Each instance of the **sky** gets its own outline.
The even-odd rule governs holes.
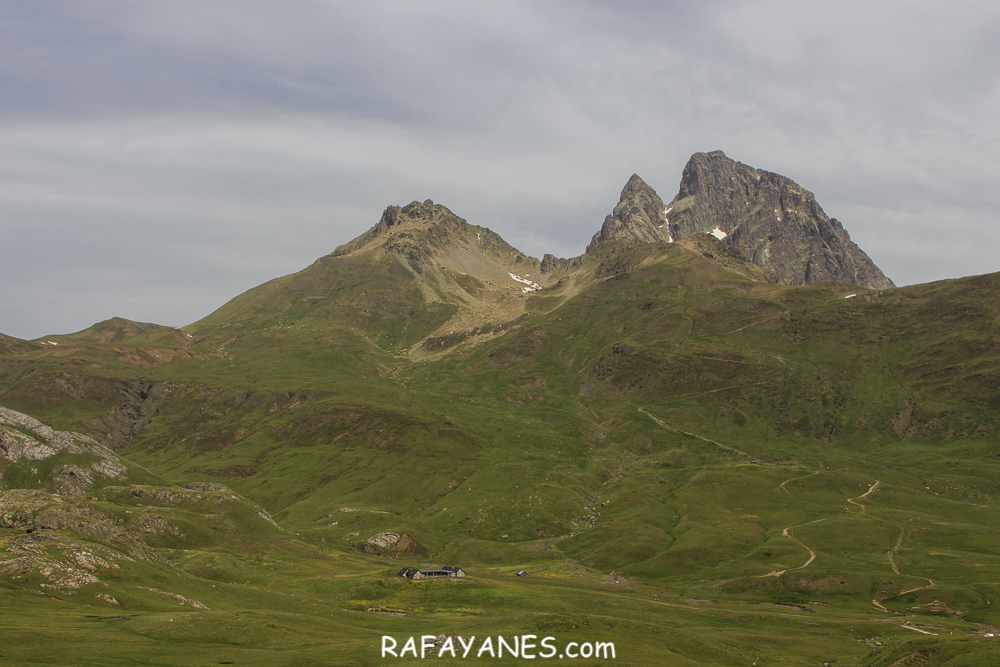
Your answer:
[[[708,0],[704,2],[416,1],[220,1],[0,0],[0,333],[27,339],[80,330],[112,316],[179,327],[198,320],[248,288],[301,269],[376,224],[387,206],[431,199],[472,223],[490,228],[527,255],[579,256],[636,172],[667,202],[676,194],[683,168],[692,153],[722,150],[732,159],[787,176],[804,186],[898,286],[999,271],[1000,236],[1000,2]]]

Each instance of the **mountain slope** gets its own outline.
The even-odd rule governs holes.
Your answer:
[[[525,295],[547,282],[536,259],[525,256],[488,229],[470,225],[447,209],[428,200],[401,207],[390,206],[372,229],[296,274],[277,279],[243,294],[191,327],[195,333],[216,330],[223,325],[250,326],[329,325],[366,339],[391,354],[434,352],[434,343],[426,340],[458,334],[488,336],[504,329],[524,313]]]
[[[626,664],[711,664],[847,662],[869,648],[864,664],[989,664],[997,650],[981,636],[1000,622],[990,602],[1000,592],[998,408],[1000,404],[1000,273],[889,290],[868,290],[839,282],[790,286],[715,235],[696,232],[675,240],[660,238],[674,214],[635,176],[608,224],[615,230],[577,259],[536,261],[431,201],[389,208],[370,231],[301,271],[250,290],[184,331],[113,321],[52,343],[0,349],[0,403],[90,437],[115,451],[83,449],[83,438],[66,435],[61,449],[39,439],[41,425],[16,413],[0,430],[0,594],[16,613],[6,615],[4,630],[22,637],[14,664],[38,663],[22,646],[46,647],[67,618],[88,634],[89,663],[124,663],[98,655],[93,636],[125,638],[127,650],[171,652],[166,662],[293,664],[375,662],[380,637],[440,632],[464,637],[553,633],[568,641],[615,640]],[[423,562],[460,565],[471,575],[463,581],[405,582],[395,573]],[[79,589],[46,574],[97,553]],[[704,198],[693,185],[676,221],[695,223]],[[139,541],[164,559],[118,558]],[[101,477],[102,460],[127,468],[126,480]],[[209,606],[177,613],[178,596]],[[75,646],[53,654],[65,662],[80,658]],[[97,603],[116,615],[96,618]]]

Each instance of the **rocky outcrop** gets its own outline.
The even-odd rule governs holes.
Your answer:
[[[645,242],[672,241],[670,229],[666,224],[667,218],[667,208],[656,192],[637,175],[633,174],[621,193],[619,202],[611,215],[606,217],[601,230],[595,234],[587,248],[587,252],[592,251],[601,242],[616,239],[633,239]]]
[[[811,193],[790,179],[731,160],[721,151],[694,154],[684,169],[678,194],[666,207],[647,184],[634,175],[622,193],[621,201],[588,247],[588,253],[601,241],[624,238],[648,241],[678,241],[699,234],[710,234],[737,250],[753,263],[774,273],[783,284],[799,285],[830,281],[843,282],[873,289],[893,288],[893,283],[852,240],[840,222],[826,215]]]
[[[64,450],[71,454],[87,454],[100,457],[101,461],[93,463],[91,468],[103,477],[114,478],[122,478],[127,473],[127,469],[112,452],[89,437],[78,433],[58,431],[29,416],[0,406],[0,459],[15,463],[21,460],[32,461],[39,461],[47,459]],[[33,433],[28,435],[25,431]]]
[[[421,265],[430,260],[437,252],[446,251],[455,246],[468,245],[473,241],[480,252],[495,261],[505,264],[523,264],[537,269],[539,265],[538,259],[528,257],[508,244],[497,234],[486,228],[472,226],[443,206],[428,200],[422,202],[415,201],[403,207],[391,206],[386,208],[379,222],[366,232],[352,241],[339,247],[326,258],[344,256],[380,243],[387,250],[407,260],[412,268],[419,273]]]

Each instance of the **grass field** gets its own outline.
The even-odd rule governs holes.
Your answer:
[[[381,656],[383,635],[404,647],[409,637],[484,638],[551,637],[557,647],[614,642],[617,663],[632,665],[1000,665],[999,619],[991,604],[1000,594],[1000,447],[996,444],[998,277],[986,276],[880,292],[833,284],[792,287],[750,280],[678,247],[612,245],[524,300],[514,320],[450,334],[446,324],[485,307],[467,303],[489,285],[441,266],[413,288],[411,274],[386,259],[364,265],[336,257],[250,291],[184,331],[115,320],[55,341],[58,347],[10,342],[0,361],[0,404],[63,429],[83,432],[114,449],[127,473],[122,479],[99,479],[76,496],[64,491],[99,459],[65,451],[43,461],[0,459],[0,623],[3,665],[346,665],[419,664],[420,658]],[[407,581],[395,575],[401,566],[460,565],[470,576],[450,581]],[[85,571],[98,580],[73,587],[53,583],[61,567]],[[482,653],[483,664],[521,662]],[[572,664],[604,664],[607,659],[566,658]]]

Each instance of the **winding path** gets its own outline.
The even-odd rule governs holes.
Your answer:
[[[795,481],[809,477],[819,474],[819,470],[814,472],[807,475],[789,479],[782,482],[779,488],[787,494],[794,499],[794,497],[784,486],[790,482]]]
[[[904,528],[885,519],[867,514],[866,506],[858,501],[866,499],[880,487],[880,480],[875,480],[865,493],[846,500],[852,504],[861,508],[861,513],[872,519],[891,525],[899,531],[892,549],[888,553],[888,561],[894,573],[898,576],[923,579],[929,583],[925,586],[920,586],[872,600],[872,604],[881,611],[887,613],[895,613],[883,606],[881,602],[910,593],[932,587],[936,585],[933,579],[914,575],[902,574],[893,558],[900,548],[905,534]],[[809,559],[801,566],[779,571],[773,571],[757,578],[780,577],[790,571],[802,570],[814,562],[817,556],[813,550],[792,535],[792,529],[833,518],[832,516],[784,528],[782,534],[809,552]],[[645,414],[661,427],[667,430],[699,439],[743,456],[748,456],[746,453],[703,436],[675,428],[639,406],[638,411]],[[820,471],[816,471],[810,474],[785,480],[779,487],[783,491],[791,498],[796,499],[786,487],[788,483],[820,474]],[[903,624],[901,627],[925,634],[936,634]]]
[[[872,600],[873,605],[878,609],[886,613],[895,613],[880,604],[885,600],[905,595],[909,593],[936,586],[932,579],[915,575],[905,575],[900,572],[894,558],[901,546],[904,535],[904,528],[885,519],[867,514],[865,505],[855,501],[865,499],[879,487],[880,481],[876,480],[865,493],[857,497],[848,499],[848,502],[860,507],[861,513],[871,518],[895,527],[898,531],[894,546],[888,553],[888,561],[895,574],[899,576],[923,579],[930,583],[925,586],[920,586],[897,593]],[[902,627],[926,634],[935,634],[904,625]]]
[[[758,578],[775,577],[779,577],[789,571],[800,570],[805,568],[815,560],[816,556],[815,552],[799,540],[792,536],[791,531],[792,527],[788,527],[783,530],[782,535],[790,539],[809,552],[810,556],[808,560],[801,566],[780,571],[773,571],[767,574],[758,576]],[[820,519],[809,523],[814,523],[827,519]],[[804,526],[809,524],[800,524]]]

